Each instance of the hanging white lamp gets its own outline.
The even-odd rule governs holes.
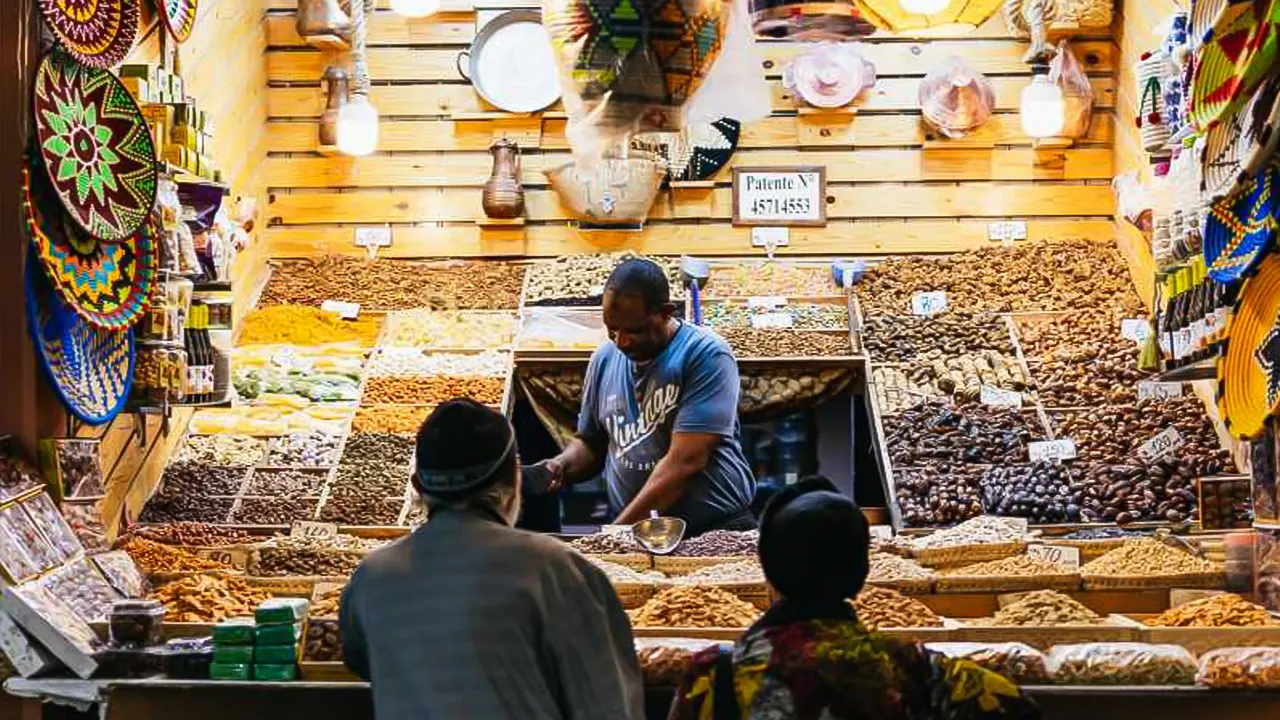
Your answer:
[[[1022,129],[1027,136],[1034,138],[1042,138],[1055,137],[1062,132],[1065,120],[1065,101],[1061,89],[1050,80],[1047,72],[1032,75],[1032,80],[1022,91],[1020,98],[1020,115]]]
[[[440,0],[391,0],[390,6],[393,11],[403,16],[411,18],[421,18],[437,13],[441,8],[441,4]]]
[[[934,15],[946,9],[950,4],[951,0],[900,0],[900,6],[905,12],[918,15]]]
[[[353,73],[351,93],[347,103],[340,108],[337,119],[336,136],[338,150],[346,155],[357,156],[368,155],[376,149],[379,131],[379,119],[377,111],[368,99],[369,79],[366,57],[366,29],[367,17],[365,0],[351,0]]]

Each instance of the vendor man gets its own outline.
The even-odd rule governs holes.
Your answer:
[[[756,484],[741,447],[737,407],[740,389],[737,363],[727,343],[712,332],[676,318],[668,281],[662,269],[648,260],[630,258],[616,267],[605,286],[602,312],[610,341],[595,350],[587,372],[576,436],[559,456],[541,463],[550,474],[550,489],[596,477],[603,469],[611,512],[617,524],[631,524],[650,516],[651,511],[684,519],[690,535],[713,529],[743,530],[756,527],[750,508]]]

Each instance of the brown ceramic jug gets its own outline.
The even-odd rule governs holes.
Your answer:
[[[336,66],[330,66],[323,77],[327,87],[327,103],[318,126],[318,149],[323,153],[330,153],[336,151],[337,141],[336,129],[337,119],[340,109],[348,100],[349,93],[347,73],[341,68]]]
[[[489,149],[494,161],[491,175],[484,187],[482,199],[482,206],[487,217],[495,219],[513,219],[522,216],[524,211],[524,192],[519,180],[519,148],[514,142],[506,138],[500,138],[493,143]]]

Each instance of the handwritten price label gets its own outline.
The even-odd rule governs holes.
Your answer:
[[[230,566],[240,569],[246,568],[248,561],[248,554],[245,550],[223,549],[199,549],[194,552],[198,557]]]
[[[1145,461],[1150,462],[1161,458],[1173,452],[1184,444],[1184,440],[1175,427],[1169,427],[1141,445],[1137,451],[1138,456]]]
[[[931,316],[945,311],[947,307],[947,296],[945,291],[930,291],[928,292],[918,292],[913,295],[911,301],[912,313],[917,316]]]
[[[980,387],[980,402],[983,404],[996,407],[1004,407],[1021,408],[1022,404],[1022,396],[1019,392],[1006,390],[986,385]]]
[[[313,538],[321,539],[335,537],[338,533],[338,526],[332,523],[328,523],[308,521],[296,521],[291,525],[290,532],[290,536],[294,537]]]
[[[1076,571],[1080,565],[1080,553],[1079,548],[1066,546],[1046,545],[1028,545],[1027,552],[1028,556],[1042,559]]]
[[[792,327],[793,323],[793,317],[787,313],[774,313],[761,313],[752,316],[751,321],[753,329],[786,329]]]
[[[1077,456],[1077,450],[1073,440],[1069,439],[1058,439],[1047,441],[1031,442],[1028,446],[1029,457],[1032,462],[1038,462],[1042,460],[1063,460],[1072,459]]]
[[[884,541],[892,540],[893,536],[893,531],[891,526],[887,525],[872,525],[869,529],[871,538]]]
[[[1139,344],[1145,343],[1151,332],[1151,326],[1149,321],[1144,318],[1132,318],[1128,319],[1123,319],[1121,323],[1121,336],[1132,341]]]
[[[331,300],[327,300],[322,303],[321,310],[325,312],[337,313],[341,319],[355,320],[359,315],[360,309],[360,305],[355,303]]]
[[[774,309],[787,305],[787,298],[780,296],[758,296],[747,298],[747,304],[749,309],[761,309],[765,310]]]
[[[1182,383],[1170,382],[1142,381],[1137,384],[1137,394],[1138,400],[1173,398],[1181,397],[1183,393]]]

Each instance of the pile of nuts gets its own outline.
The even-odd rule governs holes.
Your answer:
[[[257,470],[252,475],[246,488],[245,494],[251,496],[276,496],[285,498],[300,497],[318,497],[327,477],[327,472],[322,472],[299,470]]]
[[[133,534],[151,541],[168,545],[176,545],[196,547],[220,547],[252,543],[255,537],[242,530],[197,522],[178,522],[137,527]]]
[[[665,575],[655,570],[638,571],[626,566],[598,558],[590,558],[591,562],[604,573],[612,584],[650,584],[666,580]]]
[[[1044,432],[1034,417],[1009,409],[984,406],[968,406],[963,409],[936,403],[923,403],[898,415],[886,429],[886,441],[893,464],[907,466],[923,464],[931,460],[952,462],[1001,464],[1027,461],[1027,443],[1044,437]]]
[[[135,536],[128,539],[120,545],[120,549],[125,550],[137,565],[146,573],[164,573],[212,570],[230,571],[234,569],[230,565],[217,561],[200,557],[181,549]]]
[[[740,367],[740,387],[739,412],[745,419],[755,414],[771,415],[787,409],[809,403],[817,406],[823,398],[836,396],[848,389],[854,382],[854,373],[850,368],[836,367],[805,369],[776,367],[756,370]]]
[[[679,257],[645,256],[630,252],[612,254],[570,255],[535,263],[530,267],[525,302],[530,305],[598,305],[606,282],[613,269],[625,260],[637,257],[654,261],[666,274],[672,298],[683,298],[684,288],[681,277]]]
[[[758,531],[746,531],[712,530],[682,541],[673,553],[678,556],[693,557],[723,557],[755,555],[758,541]]]
[[[1208,561],[1172,547],[1159,539],[1151,538],[1141,538],[1127,543],[1084,565],[1080,571],[1086,576],[1156,576],[1213,573],[1221,572],[1222,568]]]
[[[513,344],[518,319],[514,313],[475,312],[446,312],[423,310],[408,310],[389,314],[381,343],[383,347],[413,348],[490,349]]]
[[[728,266],[712,266],[704,292],[705,297],[789,296],[794,297],[816,297],[838,295],[841,291],[836,287],[829,267],[792,265],[769,261],[754,263],[740,263]]]
[[[337,464],[340,451],[341,437],[317,432],[305,432],[286,435],[274,439],[270,444],[263,465],[271,467],[327,467]]]
[[[715,330],[731,347],[737,358],[770,357],[840,357],[852,355],[853,350],[848,333],[841,332],[828,332],[797,330],[761,330],[743,327],[725,327]]]
[[[896,555],[882,552],[875,552],[870,555],[867,583],[890,585],[901,580],[920,580],[925,581],[936,579],[934,572],[920,565],[913,560]]]
[[[160,485],[160,493],[166,495],[180,494],[206,496],[227,496],[236,494],[249,473],[246,469],[233,467],[217,467],[194,461],[178,461],[165,468]]]
[[[1054,682],[1058,684],[1159,686],[1176,685],[1191,685],[1194,681],[1197,668],[1194,657],[1184,648],[1178,645],[1158,645],[1142,643],[1121,642],[1117,643],[1092,643],[1055,646],[1050,653],[1049,666],[1053,668]]]
[[[756,327],[753,323],[766,324],[752,319],[765,313],[788,317],[791,328],[810,330],[849,330],[848,307],[843,303],[789,303],[775,307],[767,306],[752,307],[743,302],[735,301],[707,302],[703,307],[703,318],[705,325],[718,330],[725,327]]]
[[[1042,558],[1025,555],[1015,555],[995,560],[977,563],[949,570],[941,571],[943,575],[949,575],[969,577],[1025,577],[1072,574],[1072,570],[1064,566]]]
[[[188,436],[173,458],[173,462],[230,467],[246,467],[258,464],[262,459],[266,450],[266,442],[258,438],[242,435],[220,434],[218,435],[194,435]]]
[[[398,406],[368,406],[359,408],[353,420],[352,431],[356,433],[387,433],[401,435],[416,435],[421,426],[435,406],[427,406],[400,405]]]
[[[760,614],[755,607],[732,594],[715,586],[681,585],[664,589],[639,608],[628,612],[633,625],[643,627],[698,627],[743,628],[752,624]]]
[[[997,673],[1020,685],[1040,685],[1049,684],[1050,678],[1045,657],[1043,653],[1023,643],[1007,642],[1003,643],[930,643],[926,646],[929,650],[941,653],[946,656],[968,660],[987,670]]]
[[[629,533],[595,533],[595,534],[579,537],[573,540],[570,545],[581,553],[592,555],[629,554],[641,552],[641,548],[636,544]]]
[[[248,585],[241,579],[229,576],[200,575],[183,577],[157,588],[150,598],[163,604],[166,608],[166,621],[174,622],[212,623],[235,617],[252,616],[258,604],[270,598],[270,593]]]
[[[415,448],[414,440],[397,435],[380,433],[352,434],[347,440],[342,458],[341,465],[363,469],[376,464],[389,465],[406,470],[412,465]]]
[[[418,349],[384,348],[370,356],[367,371],[372,376],[421,376],[440,375],[470,377],[504,377],[510,374],[512,366],[511,353],[492,351],[474,354],[446,353],[427,353]]]
[[[1000,609],[994,616],[971,621],[969,625],[982,626],[1048,626],[1071,625],[1095,625],[1104,623],[1105,619],[1067,595],[1050,590],[1040,590],[1019,595],[1016,600]]]
[[[320,520],[347,525],[380,526],[396,525],[405,502],[401,499],[370,500],[356,495],[335,495],[328,496],[320,510]]]
[[[939,357],[987,353],[1012,356],[1015,351],[1008,326],[1000,316],[959,313],[949,313],[933,317],[899,316],[895,317],[876,315],[865,319],[863,334],[865,346],[869,356],[877,362],[899,362],[934,356]]]
[[[260,550],[254,572],[259,575],[271,577],[280,576],[343,576],[351,574],[358,566],[363,557],[362,553],[319,549],[265,548]]]
[[[278,261],[261,297],[260,305],[296,304],[318,306],[328,299],[359,303],[363,309],[391,310],[420,307],[447,309],[500,309],[517,307],[525,270],[525,265],[505,262],[484,261],[466,262],[431,262],[384,259],[369,260],[334,255],[315,258]]]
[[[314,517],[319,498],[246,497],[241,499],[231,515],[231,522],[246,525],[287,525],[295,521],[310,520]]]
[[[759,561],[752,559],[718,564],[702,568],[686,575],[671,577],[670,581],[675,584],[706,584],[710,585],[740,583],[763,583],[765,579]]]
[[[942,619],[921,602],[911,599],[892,589],[870,586],[865,586],[853,602],[860,622],[870,629],[928,627],[940,627],[943,623]]]
[[[1169,427],[1176,428],[1184,443],[1173,451],[1173,457],[1187,466],[1188,471],[1195,477],[1235,471],[1230,451],[1221,447],[1216,432],[1199,399],[1192,395],[1180,398],[1144,401],[1133,405],[1096,407],[1084,410],[1055,412],[1051,417],[1057,429],[1057,436],[1070,438],[1075,442],[1078,459],[1115,465],[1140,462],[1138,448]]]
[[[960,463],[950,463],[931,461],[919,467],[898,467],[894,469],[896,498],[901,510],[904,524],[910,527],[945,525],[957,523],[979,516],[983,511],[981,500],[982,467]]]
[[[644,682],[648,685],[675,685],[681,681],[692,667],[695,654],[716,645],[716,641],[680,638],[636,638],[637,658],[640,664]]]
[[[365,401],[370,404],[437,405],[460,397],[468,397],[482,404],[495,405],[502,403],[506,382],[505,377],[467,377],[437,376],[415,377],[385,376],[368,378],[365,392]]]
[[[233,498],[163,492],[154,496],[149,500],[139,518],[139,522],[150,523],[189,522],[209,522],[220,523],[225,522],[233,503]]]
[[[1163,627],[1251,627],[1280,625],[1279,621],[1265,608],[1250,602],[1239,596],[1231,593],[1224,593],[1193,601],[1166,611],[1144,621],[1148,626]]]
[[[911,545],[914,550],[929,549],[975,545],[1000,544],[1024,541],[1026,532],[1014,521],[1004,518],[984,515],[970,519],[954,527],[939,530],[925,536],[914,538]]]

